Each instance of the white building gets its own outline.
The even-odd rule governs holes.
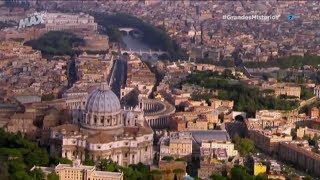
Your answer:
[[[151,164],[153,157],[153,152],[152,148],[153,142],[153,132],[152,130],[145,120],[143,111],[138,108],[127,110],[122,109],[118,97],[112,92],[107,84],[102,83],[100,88],[98,88],[90,92],[81,108],[76,116],[74,124],[65,124],[51,129],[51,144],[50,151],[51,155],[59,155],[65,158],[72,159],[78,157],[82,160],[89,158],[95,161],[102,159],[111,159],[120,165],[125,166],[141,162],[147,164]]]
[[[45,26],[46,31],[51,31],[72,30],[85,30],[96,31],[97,29],[97,23],[94,22],[94,17],[87,14],[82,13],[78,14],[55,13],[54,13],[45,13],[44,17],[43,18]]]

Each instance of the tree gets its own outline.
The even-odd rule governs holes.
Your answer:
[[[232,74],[232,70],[228,69],[225,69],[223,72],[224,79],[235,79],[234,75]]]
[[[34,166],[35,165],[45,165],[49,163],[49,159],[48,154],[45,150],[39,149],[32,151],[25,155],[24,159],[27,166],[30,167]]]
[[[218,118],[222,124],[224,121],[224,113],[222,113],[218,115]]]
[[[121,39],[121,33],[115,26],[111,25],[107,26],[106,25],[104,33],[108,35],[111,42],[119,42]]]
[[[61,158],[57,156],[53,156],[55,157],[50,157],[50,164],[58,165],[59,163],[64,164],[72,164],[72,161],[66,158]]]
[[[149,180],[150,171],[149,166],[144,165],[144,164],[140,162],[137,164],[132,164],[128,166],[133,169],[133,170],[141,173],[141,178],[138,179],[143,180]]]
[[[175,175],[175,177],[176,175],[178,179],[182,179],[181,178],[185,172],[185,170],[181,169],[174,169],[173,172]]]
[[[230,59],[226,59],[228,60],[221,61],[225,67],[234,67],[235,65],[234,60]]]
[[[45,178],[45,174],[44,173],[41,169],[37,168],[34,169],[34,170],[30,172],[30,176],[34,178],[34,179],[38,179],[41,180]]]
[[[20,150],[11,148],[0,148],[0,155],[2,156],[14,158],[21,158],[22,156],[22,154]]]
[[[251,152],[255,152],[255,147],[253,143],[250,139],[246,138],[241,138],[238,136],[237,135],[234,139],[235,144],[235,148],[239,151],[240,155],[244,156]]]
[[[268,178],[267,174],[264,173],[262,174],[257,175],[255,179],[258,180],[268,180]]]
[[[119,167],[117,163],[112,161],[111,159],[102,159],[99,165],[99,167],[102,171],[115,172],[119,172]]]
[[[124,179],[136,180],[140,179],[139,180],[144,176],[140,173],[142,172],[136,171],[132,168],[130,167],[122,167],[120,168],[124,175]]]
[[[29,171],[32,166],[48,165],[49,160],[47,150],[40,148],[37,144],[30,141],[22,136],[21,133],[14,134],[5,132],[3,129],[0,129],[0,147],[7,147],[5,148],[0,148],[0,165],[1,179],[6,179],[9,173],[9,179],[21,179],[25,180],[32,179],[32,176],[37,176],[41,177],[43,175],[39,171],[31,172]]]
[[[27,174],[27,172],[23,171],[18,171],[14,173],[13,173],[10,179],[21,180],[32,180],[32,177]]]
[[[43,94],[41,97],[41,101],[50,101],[55,99],[55,97],[53,93],[49,93],[51,94]]]
[[[225,180],[227,179],[223,176],[219,174],[215,173],[211,175],[210,178],[212,180]]]
[[[162,172],[159,170],[152,170],[150,173],[152,180],[160,180],[162,176]]]
[[[182,84],[192,84],[212,90],[217,90],[218,92],[217,98],[224,100],[234,100],[234,110],[239,111],[243,111],[247,112],[248,117],[253,116],[257,110],[264,109],[292,110],[299,106],[299,101],[295,100],[289,100],[273,97],[275,96],[267,96],[264,92],[253,86],[247,86],[225,78],[228,76],[218,75],[220,74],[216,72],[202,71],[203,72],[193,71]],[[196,98],[202,98],[201,96],[197,95]]]
[[[246,171],[244,167],[238,166],[237,165],[231,169],[231,178],[237,180],[242,180],[243,178],[244,176],[245,178],[246,172]]]
[[[247,169],[244,167],[239,165],[235,165],[231,170],[231,179],[234,180],[250,180],[250,179],[254,180],[255,177],[251,175],[247,174]]]
[[[310,180],[314,179],[310,176],[306,176],[302,178],[304,179],[302,180]]]
[[[186,161],[186,158],[182,157],[180,158],[176,158],[175,161]]]
[[[113,51],[110,53],[114,56],[118,55],[119,54],[115,51]]]
[[[302,100],[306,100],[312,98],[314,95],[312,90],[311,89],[307,89],[305,86],[301,86],[301,98]]]
[[[84,44],[84,40],[83,39],[78,37],[74,34],[69,32],[59,31],[51,31],[34,40],[26,41],[25,45],[31,46],[34,49],[40,50],[43,54],[44,55],[50,56],[55,55],[69,55],[71,56],[78,53],[80,53],[75,50],[73,50],[73,46],[76,44]]]
[[[90,166],[94,166],[95,165],[94,161],[90,158],[88,154],[85,154],[85,159],[83,163],[85,165]]]
[[[172,172],[170,169],[166,169],[162,171],[162,174],[165,174],[167,180],[169,176]]]
[[[3,162],[0,161],[0,174],[2,179],[5,180],[9,180],[9,176],[11,176],[9,174],[7,165]]]
[[[54,172],[51,172],[51,173],[47,175],[47,180],[59,180],[59,175]]]
[[[165,156],[160,160],[169,161],[171,161],[175,159],[171,156]]]

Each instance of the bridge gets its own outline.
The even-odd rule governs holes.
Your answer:
[[[160,51],[154,51],[150,49],[148,50],[150,51],[144,50],[134,50],[131,49],[127,50],[121,50],[121,54],[127,53],[128,54],[137,54],[141,56],[145,54],[150,55],[148,56],[156,55],[158,56],[166,54],[167,56],[168,54],[168,52],[167,51],[163,51],[159,50]]]
[[[121,27],[123,28],[118,28],[119,31],[122,31],[127,33],[128,36],[130,32],[135,31],[136,31],[142,34],[142,33],[139,29],[127,27]]]

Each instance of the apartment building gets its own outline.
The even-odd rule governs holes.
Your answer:
[[[286,134],[276,133],[272,133],[271,131],[267,130],[260,130],[252,129],[254,130],[249,130],[248,135],[249,133],[249,138],[253,141],[256,146],[263,151],[269,154],[276,153],[278,152],[279,144],[281,142],[288,142],[292,141],[292,136]]]
[[[320,155],[311,151],[309,145],[298,142],[281,142],[279,146],[279,158],[283,160],[287,161],[296,165],[300,168],[304,170],[308,173],[313,174],[319,177],[320,175]]]
[[[225,149],[227,153],[228,158],[229,157],[232,157],[238,155],[238,151],[234,149],[234,144],[232,142],[228,141],[218,141],[204,140],[206,141],[202,141],[201,147],[203,148],[220,149]]]

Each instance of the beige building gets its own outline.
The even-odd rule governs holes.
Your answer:
[[[248,118],[245,122],[248,129],[263,129],[273,127],[277,127],[285,125],[287,122],[286,120],[281,117],[285,116],[279,111],[275,110],[260,110],[256,112],[255,118]]]
[[[36,114],[34,113],[18,113],[11,116],[9,121],[5,127],[5,130],[8,132],[15,133],[19,132],[30,135],[34,135],[36,133],[37,129],[38,128],[34,125],[34,121],[36,117]]]
[[[224,155],[224,160],[218,160],[218,158],[221,159],[221,154],[217,153],[218,152],[214,149],[203,147],[202,147],[200,151],[201,155],[200,162],[200,167],[198,170],[198,177],[202,178],[203,179],[209,179],[210,176],[214,173],[220,173],[226,170],[228,162],[224,161],[227,157],[227,156],[222,154],[223,157]],[[221,152],[221,148],[216,150],[220,150]]]
[[[225,106],[231,109],[233,109],[234,103],[233,101],[227,100],[222,100],[214,98],[212,99],[210,99],[211,105],[212,106],[215,108],[222,107],[220,106]]]
[[[86,166],[81,164],[79,160],[74,160],[72,164],[58,164],[55,168],[45,167],[36,167],[36,166],[31,169],[31,171],[37,168],[41,169],[46,175],[52,172],[54,172],[59,175],[59,180],[75,180],[79,179],[84,180],[123,180],[123,173],[117,172],[115,172],[97,171],[95,166]]]
[[[287,83],[275,83],[265,82],[267,83],[262,83],[260,88],[263,90],[266,89],[270,89],[274,90],[274,95],[277,96],[283,95],[288,96],[294,96],[300,99],[301,89],[301,87],[296,85],[297,84]]]
[[[159,161],[159,165],[158,170],[165,173],[162,173],[162,178],[160,179],[170,180],[174,179],[175,175],[174,170],[180,169],[181,171],[181,173],[176,174],[178,179],[184,179],[181,177],[186,174],[186,170],[187,164],[185,161],[161,161],[163,160]],[[152,168],[151,171],[156,169],[157,168]],[[155,179],[157,179],[156,177]]]
[[[187,124],[187,130],[208,130],[208,121],[204,119],[198,119],[194,121],[188,121]]]
[[[234,149],[234,144],[232,142],[228,141],[216,141],[204,140],[206,141],[202,141],[201,147],[203,148],[220,149],[225,149],[227,153],[228,158],[229,157],[232,157],[238,155],[238,151]]]
[[[282,113],[280,111],[274,110],[258,110],[260,111],[256,111],[255,117],[258,119],[267,120],[274,120],[278,119],[282,117]]]
[[[310,147],[308,147],[308,145],[299,144],[299,142],[281,142],[279,148],[279,158],[294,164],[308,173],[311,173],[319,177],[320,175],[320,155],[311,151]]]
[[[191,111],[178,112],[174,113],[172,117],[173,121],[174,121],[173,128],[174,129],[178,131],[183,130],[204,130],[213,129],[214,125],[214,124],[219,122],[218,115],[219,117],[219,111],[214,108],[211,106],[195,106],[188,109]]]
[[[279,87],[275,88],[275,95],[277,96],[284,95],[288,96],[292,96],[296,97],[300,99],[301,89],[301,87],[297,86],[281,86],[283,87]]]
[[[313,138],[315,136],[319,137],[320,135],[320,130],[308,128],[308,127],[301,127],[297,129],[297,137],[300,138],[304,138],[302,137],[307,136]]]
[[[301,91],[301,87],[296,85],[297,84],[285,83],[262,83],[261,88],[262,89],[270,89],[274,90],[275,97],[276,96],[284,95],[287,96],[292,96],[296,97],[300,99]]]
[[[192,141],[190,140],[180,140],[174,139],[170,141],[169,150],[170,148],[170,154],[174,154],[180,156],[187,155],[192,153]]]
[[[185,132],[183,133],[171,133],[170,136],[166,136],[161,139],[160,142],[160,159],[165,156],[172,156],[178,158],[183,157],[187,157],[192,155],[192,137],[191,133]]]
[[[284,134],[280,134],[280,133],[277,134],[267,130],[258,130],[252,129],[254,130],[249,130],[248,134],[249,134],[250,139],[254,142],[255,146],[256,146],[263,151],[270,154],[275,153],[277,153],[279,149],[279,143],[282,142],[288,142],[292,141],[292,136]]]

